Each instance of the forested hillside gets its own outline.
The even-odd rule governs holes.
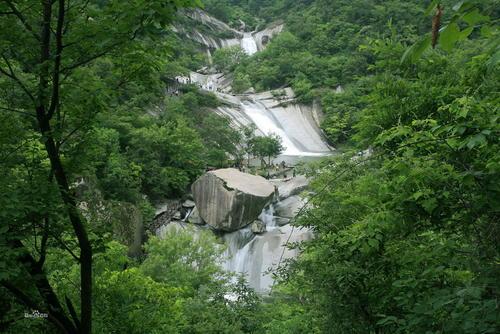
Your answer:
[[[17,333],[497,333],[500,329],[499,289],[500,233],[499,77],[500,41],[498,26],[500,3],[496,0],[439,1],[397,0],[291,0],[57,1],[0,0],[0,313],[0,333]],[[193,217],[192,183],[208,171],[229,167],[271,178],[275,185],[301,177],[311,183],[294,192],[301,206],[285,219],[291,233],[279,237],[300,256],[286,258],[280,249],[269,292],[254,291],[243,272],[228,272],[224,267],[229,232],[210,228],[200,217]],[[312,157],[290,167],[285,162],[283,136],[250,126],[239,127],[222,111],[238,107],[244,112],[268,100],[276,101],[277,108],[321,111],[319,138],[336,149],[329,153],[306,152]],[[258,218],[241,235],[261,241],[263,230],[275,231],[280,205],[278,193]],[[283,29],[251,54],[238,45],[250,34],[283,24]],[[227,91],[192,81],[197,77],[214,75],[231,84]],[[235,45],[212,48],[189,36],[193,32]],[[295,231],[308,231],[314,238],[300,243],[290,239]],[[212,26],[194,18],[197,9],[213,17]],[[161,222],[172,202],[178,215]],[[183,229],[160,229],[175,220]],[[231,191],[236,186],[224,183],[222,188]],[[216,195],[209,198],[218,207]]]

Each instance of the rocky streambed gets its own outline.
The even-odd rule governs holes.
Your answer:
[[[289,224],[304,204],[304,200],[299,195],[307,186],[307,179],[303,176],[286,179],[267,180],[261,177],[243,173],[235,169],[222,169],[208,172],[199,178],[192,186],[193,200],[188,200],[178,206],[178,210],[169,213],[170,217],[166,219],[164,215],[168,212],[160,210],[157,215],[157,220],[163,216],[163,220],[156,232],[160,237],[171,229],[181,229],[191,227],[190,231],[196,234],[204,230],[212,231],[221,237],[226,246],[226,250],[221,261],[223,266],[227,271],[243,274],[252,288],[261,293],[269,292],[273,284],[272,272],[285,260],[297,256],[297,250],[286,247],[293,243],[312,239],[312,232],[306,229],[295,227]]]

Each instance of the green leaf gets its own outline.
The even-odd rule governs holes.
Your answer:
[[[442,31],[439,38],[439,42],[441,46],[444,50],[448,52],[452,50],[455,44],[460,38],[460,30],[457,24],[458,23],[451,23],[445,27]]]
[[[373,248],[378,249],[379,245],[379,241],[376,239],[368,239],[368,244]]]
[[[429,214],[432,213],[437,206],[437,200],[434,198],[428,198],[422,202],[422,206]]]
[[[480,32],[482,37],[489,38],[493,36],[493,30],[491,26],[489,25],[484,25],[483,27],[482,25]]]
[[[481,14],[478,9],[472,10],[474,11],[469,12],[463,16],[463,20],[472,26],[478,23],[485,22],[489,21],[491,19],[489,17]]]
[[[413,46],[409,47],[403,55],[400,63],[404,63],[408,61],[410,62],[414,62],[418,60],[425,51],[430,47],[431,41],[431,36],[426,36],[426,37],[415,43]]]
[[[417,200],[425,194],[421,191],[418,191],[416,192],[412,195],[413,199]]]
[[[459,11],[462,6],[463,5],[465,1],[463,0],[458,2],[451,8],[455,11]]]
[[[459,12],[463,12],[471,8],[474,4],[469,0],[462,0],[455,4],[452,8],[455,11]]]
[[[424,14],[426,16],[430,15],[432,12],[436,7],[438,3],[438,0],[433,0],[429,5],[425,11]]]
[[[477,146],[481,146],[485,144],[486,142],[486,137],[482,134],[478,134],[474,136],[468,141],[467,146],[470,150],[471,149]]]
[[[467,37],[471,34],[474,29],[474,27],[470,27],[466,29],[464,29],[464,30],[460,32],[459,38],[460,40],[464,40],[468,38]]]
[[[497,65],[500,61],[500,50],[499,50],[495,52],[488,61],[487,64],[488,68],[490,69]]]

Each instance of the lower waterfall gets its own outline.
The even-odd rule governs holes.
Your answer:
[[[293,249],[288,249],[288,245],[295,242],[310,240],[312,237],[312,232],[306,229],[294,227],[290,225],[278,226],[276,225],[274,213],[274,208],[272,205],[262,211],[260,218],[266,225],[267,231],[259,235],[254,235],[249,227],[230,233],[225,234],[223,237],[227,247],[226,251],[224,255],[226,259],[223,265],[225,270],[241,274],[245,277],[250,287],[261,293],[269,292],[273,285],[274,281],[273,272],[285,260],[298,256],[297,250]]]

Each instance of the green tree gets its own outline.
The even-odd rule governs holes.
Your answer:
[[[302,257],[290,264],[282,277],[285,281],[284,287],[292,287],[291,297],[300,292],[301,306],[292,320],[302,319],[315,311],[315,323],[321,332],[350,333],[485,333],[498,331],[499,319],[496,304],[498,297],[497,267],[495,262],[499,255],[498,234],[498,201],[500,190],[495,180],[499,178],[498,151],[498,93],[498,65],[492,64],[490,49],[484,47],[492,42],[489,37],[476,35],[476,39],[459,44],[453,53],[428,52],[412,64],[399,62],[405,50],[397,38],[381,40],[371,44],[374,58],[372,89],[369,93],[362,109],[352,121],[355,140],[359,150],[371,147],[372,153],[365,156],[353,153],[318,163],[310,167],[315,195],[309,199],[310,207],[297,222],[301,226],[311,228],[315,233],[314,240],[300,246]],[[336,95],[324,101],[333,106],[338,104]]]
[[[227,73],[232,72],[235,68],[238,65],[248,57],[244,51],[239,45],[235,45],[230,47],[218,49],[215,51],[213,59],[215,67],[220,71]]]
[[[222,272],[220,264],[223,248],[216,240],[211,232],[191,229],[171,228],[160,238],[152,237],[145,245],[147,257],[142,263],[130,259],[124,246],[115,241],[107,243],[104,251],[95,255],[94,263],[94,292],[93,305],[97,311],[94,320],[94,331],[101,333],[113,333],[117,331],[131,333],[157,332],[178,333],[249,333],[258,331],[260,325],[254,321],[259,311],[259,297],[242,282],[231,283],[226,273]],[[57,292],[71,295],[77,293],[73,287],[78,284],[78,268],[64,252],[50,254],[47,261]],[[228,299],[227,295],[238,295],[237,300]],[[60,274],[65,279],[58,279]]]
[[[261,159],[261,162],[264,158],[268,158],[268,166],[272,165],[271,164],[271,159],[277,157],[284,149],[282,143],[282,139],[278,135],[273,134],[266,136],[257,136],[251,140],[251,146],[253,154]]]
[[[234,79],[232,83],[232,89],[235,93],[239,94],[243,93],[252,87],[252,86],[249,75],[238,73],[236,73]]]
[[[256,137],[256,132],[257,128],[255,124],[251,123],[250,125],[246,126],[241,129],[242,136],[242,140],[243,152],[246,155],[247,159],[247,167],[250,167],[250,162],[251,156],[254,152],[253,151],[253,143]]]
[[[29,214],[24,218],[2,220],[2,229],[11,233],[2,234],[2,253],[13,254],[10,258],[15,263],[1,279],[2,286],[20,302],[28,307],[48,313],[48,319],[62,332],[90,333],[92,328],[92,246],[86,222],[77,209],[76,200],[70,188],[73,178],[66,165],[65,148],[73,134],[88,125],[96,112],[104,109],[104,101],[114,93],[114,83],[120,88],[120,82],[103,82],[97,73],[106,73],[106,66],[100,69],[93,67],[99,58],[114,57],[118,75],[121,79],[122,85],[135,75],[144,73],[154,65],[153,59],[146,60],[145,43],[133,42],[140,36],[147,40],[146,36],[159,31],[158,27],[169,24],[177,8],[192,5],[196,2],[178,0],[166,3],[156,1],[122,2],[78,1],[69,3],[65,0],[32,2],[24,1],[3,1],[0,5],[1,56],[0,65],[2,96],[2,113],[8,118],[15,118],[17,113],[27,117],[18,123],[28,129],[32,126],[34,137],[42,143],[45,151],[39,155],[50,168],[38,168],[46,173],[44,185],[48,189],[53,189],[52,182],[57,185],[59,196],[51,196],[47,207],[58,207],[62,214],[57,216]],[[59,234],[61,225],[68,226],[77,242],[81,277],[79,303],[79,318],[72,301],[56,295],[45,275],[44,264],[51,235]],[[32,225],[36,237],[34,249],[40,252],[33,252],[26,246],[29,236],[17,222],[21,219]],[[22,204],[15,200],[14,205]]]

